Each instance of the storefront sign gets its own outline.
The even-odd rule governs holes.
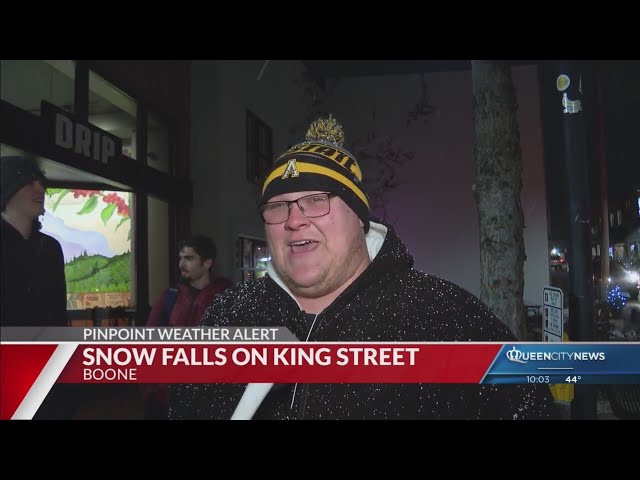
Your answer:
[[[116,156],[122,153],[122,143],[121,139],[87,122],[78,120],[63,110],[42,100],[42,116],[51,127],[53,131],[54,141],[56,146],[72,152],[88,159],[94,160],[106,165]]]

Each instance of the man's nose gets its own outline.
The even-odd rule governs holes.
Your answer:
[[[292,229],[297,229],[305,225],[309,224],[309,220],[304,214],[298,204],[294,202],[291,204],[289,216],[285,224],[285,228]]]

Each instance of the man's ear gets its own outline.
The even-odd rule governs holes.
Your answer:
[[[212,260],[211,258],[204,261],[203,264],[209,270],[211,270],[212,267],[214,262],[213,263],[213,258]]]

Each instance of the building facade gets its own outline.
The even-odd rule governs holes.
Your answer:
[[[0,145],[2,155],[29,155],[35,157],[48,178],[43,230],[58,239],[63,247],[67,280],[69,317],[75,324],[115,322],[139,324],[144,323],[152,300],[170,281],[176,239],[190,230],[189,216],[192,200],[192,186],[189,180],[189,100],[189,62],[149,61],[59,60],[1,60]],[[119,308],[118,319],[110,309]]]

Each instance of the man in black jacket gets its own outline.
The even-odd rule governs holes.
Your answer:
[[[66,290],[63,253],[57,240],[40,232],[39,216],[44,213],[45,177],[34,160],[28,157],[10,156],[1,158],[1,184],[2,236],[1,240],[2,258],[2,288],[1,292],[2,326],[67,326],[66,305]]]
[[[434,342],[439,341],[513,341],[514,337],[486,306],[468,292],[447,281],[413,269],[413,258],[389,225],[370,220],[368,200],[362,188],[362,173],[354,156],[343,148],[344,137],[341,126],[330,117],[313,123],[307,134],[307,141],[292,147],[277,160],[264,183],[260,209],[272,258],[268,266],[268,275],[260,280],[236,286],[214,301],[203,317],[203,324],[210,326],[284,326],[302,341],[368,341]],[[303,419],[547,419],[553,411],[553,400],[547,385],[403,384],[320,384],[272,385],[204,384],[173,387],[169,418],[182,419]]]
[[[33,158],[19,156],[1,157],[1,206],[2,224],[1,228],[2,272],[0,300],[1,308],[0,324],[4,327],[67,327],[66,290],[63,253],[58,241],[40,231],[39,216],[44,213],[45,177]],[[74,385],[54,385],[34,419],[69,419],[73,412],[71,398]]]

